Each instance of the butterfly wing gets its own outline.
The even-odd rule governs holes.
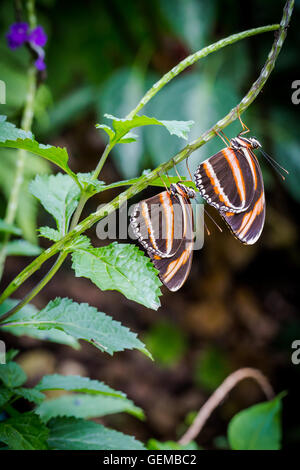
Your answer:
[[[130,224],[141,245],[146,249],[149,255],[154,254],[163,257],[172,257],[178,251],[183,239],[178,229],[177,212],[181,213],[181,207],[176,196],[165,191],[148,199],[139,202],[135,207],[131,217]]]
[[[159,275],[161,280],[168,289],[172,291],[176,291],[181,288],[188,276],[191,268],[192,263],[194,242],[193,239],[193,228],[194,224],[193,219],[193,210],[190,201],[187,197],[182,206],[181,204],[184,229],[182,241],[178,250],[171,258],[164,258],[155,254],[151,256],[154,265],[159,271]]]
[[[227,147],[200,164],[195,174],[195,183],[202,197],[211,205],[215,207],[219,210],[224,210],[236,213],[243,211],[248,208],[253,198],[254,194],[253,185],[254,187],[255,169],[252,161],[247,152]]]
[[[255,243],[261,235],[264,226],[265,216],[265,200],[263,179],[260,167],[257,159],[253,152],[248,149],[249,155],[251,155],[255,169],[254,188],[254,197],[249,207],[244,211],[239,213],[235,213],[228,211],[220,211],[221,215],[227,223],[236,238],[240,240],[242,243],[250,245]]]

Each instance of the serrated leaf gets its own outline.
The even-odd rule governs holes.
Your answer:
[[[13,393],[10,389],[0,386],[0,408],[4,405],[9,401],[13,394]]]
[[[139,136],[138,135],[131,132],[128,132],[124,137],[119,140],[119,143],[129,143],[136,142]]]
[[[228,438],[230,445],[233,450],[279,450],[281,447],[281,400],[283,395],[281,394],[269,402],[260,403],[242,411],[235,415],[231,420],[228,427]]]
[[[14,240],[7,243],[6,248],[6,252],[7,256],[37,256],[43,251],[40,247],[25,240]],[[0,249],[2,245],[0,243]]]
[[[96,128],[104,130],[109,137],[110,140],[114,140],[113,139],[115,135],[115,134],[114,130],[110,128],[110,126],[103,124],[96,124]]]
[[[164,126],[168,130],[171,135],[175,135],[186,140],[194,121],[175,121],[159,120],[155,118],[146,116],[135,116],[131,119],[124,119],[113,116],[109,114],[105,114],[104,116],[109,119],[113,120],[113,127],[115,131],[115,135],[112,141],[117,141],[121,138],[125,137],[128,132],[132,129],[137,127],[151,125],[157,125]]]
[[[66,244],[65,248],[64,246],[64,251],[68,251],[72,252],[72,251],[88,249],[91,247],[91,240],[86,236],[83,235],[79,236],[70,242]]]
[[[34,410],[40,417],[43,422],[47,422],[52,418],[62,416],[81,418],[94,418],[122,412],[126,412],[140,419],[144,419],[144,415],[142,410],[134,405],[132,401],[125,398],[120,398],[105,396],[99,396],[88,394],[71,394],[48,400],[45,401]]]
[[[6,364],[2,364],[0,367],[0,381],[2,381],[6,387],[11,388],[18,387],[22,385],[27,379],[25,372],[23,370],[17,363],[13,362],[9,362]]]
[[[102,190],[105,185],[105,183],[104,182],[97,179],[93,179],[93,172],[89,172],[91,173],[78,173],[77,176],[80,183],[85,192],[86,193],[90,196],[94,194],[98,193]]]
[[[97,380],[93,380],[87,377],[78,376],[70,375],[66,376],[58,374],[44,376],[41,380],[35,387],[35,389],[40,391],[51,390],[64,390],[82,393],[96,394],[107,395],[116,397],[121,398],[126,398],[126,396],[123,392],[117,391],[108,386],[102,382],[100,382]]]
[[[51,449],[64,450],[145,450],[144,445],[133,437],[107,428],[100,424],[93,422],[86,421],[82,419],[68,418],[57,418],[50,421],[48,425],[50,430],[50,435],[48,440],[48,444]]]
[[[38,416],[33,414],[24,414],[14,418],[10,418],[5,421],[0,423],[0,441],[5,443],[11,450],[43,450],[47,449],[47,440],[49,432],[46,426],[43,424]]]
[[[39,175],[30,183],[29,190],[41,203],[47,212],[48,212],[53,216],[56,221],[58,229],[61,235],[65,234],[69,225],[70,219],[76,208],[80,196],[80,192],[79,188],[70,176],[58,173],[55,175]]]
[[[29,131],[27,132],[23,130],[18,128],[13,124],[9,122],[6,121],[7,117],[2,115],[0,117],[0,143],[6,142],[8,140],[13,141],[19,139],[31,139],[33,134]]]
[[[144,345],[137,337],[137,335],[107,315],[93,307],[85,303],[79,304],[67,298],[57,298],[52,301],[42,310],[29,318],[27,314],[22,319],[21,310],[17,313],[18,317],[11,317],[9,322],[4,323],[0,326],[13,332],[13,328],[40,328],[41,330],[56,329],[72,336],[77,339],[82,339],[91,342],[95,347],[112,355],[114,352],[121,351],[125,349],[138,349],[146,355],[151,358],[150,354],[147,350]]]
[[[11,224],[6,223],[4,220],[0,219],[0,232],[11,233],[9,234],[16,235],[20,235],[22,234],[21,230],[17,227]]]
[[[126,244],[120,244],[115,242],[105,247],[93,248],[86,250],[79,250],[72,254],[73,268],[77,277],[87,277],[93,282],[102,290],[117,290],[130,299],[148,307],[157,310],[160,305],[159,297],[161,294],[159,287],[162,284],[157,276],[157,271],[148,257],[134,245]]]
[[[54,342],[61,344],[65,344],[74,348],[75,349],[79,349],[81,344],[73,337],[60,330],[53,328],[42,330],[33,325],[19,326],[10,327],[9,325],[2,326],[0,323],[0,328],[17,336],[21,336],[25,335],[42,340]],[[28,304],[21,309],[21,310],[10,317],[11,322],[18,322],[20,318],[23,321],[28,321],[39,311],[32,304]],[[18,301],[14,299],[7,299],[4,303],[0,305],[0,316],[5,313],[16,305]]]
[[[17,128],[11,123],[5,121],[0,123],[0,147],[15,148],[22,149],[45,158],[58,166],[76,180],[77,180],[76,175],[71,170],[68,165],[68,155],[66,149],[49,145],[40,144],[33,139],[33,135],[30,133]]]
[[[16,395],[25,399],[30,402],[32,402],[39,405],[40,404],[45,400],[45,395],[39,391],[35,389],[26,388],[22,387],[18,387],[20,388],[15,388],[13,391]]]
[[[39,233],[39,236],[41,236],[48,239],[56,242],[57,241],[61,238],[61,236],[58,230],[51,228],[47,226],[43,226],[38,229]]]

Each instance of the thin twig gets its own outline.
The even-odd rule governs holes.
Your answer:
[[[165,173],[175,165],[187,158],[197,149],[201,147],[215,136],[215,130],[222,130],[230,124],[240,115],[245,111],[256,98],[264,86],[274,67],[276,60],[284,42],[288,25],[292,14],[294,4],[294,0],[288,0],[285,5],[282,18],[279,29],[276,33],[274,42],[265,64],[257,80],[251,87],[249,91],[237,106],[230,111],[224,118],[219,121],[195,141],[185,147],[174,157],[167,162],[160,165],[153,171],[141,177],[139,181],[110,202],[95,212],[91,214],[60,240],[46,250],[23,270],[8,286],[0,297],[0,304],[7,298],[26,280],[48,259],[64,248],[65,244],[71,242],[80,234],[84,232],[100,220],[116,210],[124,203],[150,185],[150,183],[162,173]]]
[[[218,407],[232,389],[241,381],[249,378],[254,379],[261,388],[269,400],[274,397],[274,392],[268,380],[259,370],[252,368],[242,368],[229,375],[219,387],[215,391],[207,401],[200,409],[192,424],[178,442],[182,445],[186,445],[197,437],[214,410]]]

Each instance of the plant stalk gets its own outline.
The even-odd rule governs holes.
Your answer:
[[[238,105],[231,110],[228,114],[193,142],[185,147],[174,157],[167,162],[160,165],[154,170],[146,175],[142,176],[139,181],[122,193],[112,201],[90,215],[76,226],[65,236],[62,239],[55,243],[32,262],[11,282],[0,297],[0,304],[6,299],[48,259],[63,249],[66,244],[71,242],[79,235],[91,227],[97,222],[118,208],[129,199],[137,194],[148,186],[161,173],[165,173],[172,168],[176,164],[189,157],[191,153],[202,146],[215,136],[215,132],[223,129],[233,122],[236,118],[244,112],[256,98],[262,89],[271,73],[286,36],[286,32],[292,13],[294,4],[294,0],[288,0],[285,5],[280,26],[265,64],[261,71],[259,76],[250,89]],[[128,116],[133,117],[138,110],[156,94],[154,92],[150,98],[148,92],[135,109]],[[223,47],[224,40],[219,43],[219,48]],[[277,29],[277,25],[273,25],[272,29]],[[164,84],[171,80],[172,76]],[[163,77],[158,83],[159,83],[165,78]]]

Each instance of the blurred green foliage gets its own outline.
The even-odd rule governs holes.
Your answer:
[[[144,338],[147,348],[152,351],[152,354],[155,360],[161,365],[166,367],[176,363],[183,357],[187,347],[187,342],[184,333],[177,327],[173,324],[165,320],[157,323],[148,331]]]
[[[204,348],[195,363],[195,380],[199,387],[204,389],[210,392],[214,391],[232,371],[229,359],[224,352],[212,346],[207,346],[209,347]]]

